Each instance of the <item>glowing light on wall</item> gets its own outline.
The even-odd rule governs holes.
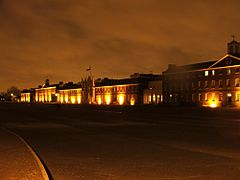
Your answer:
[[[111,102],[111,95],[105,95],[105,101],[108,106]]]
[[[100,96],[98,96],[97,98],[97,102],[100,106],[102,104],[102,100]]]
[[[215,101],[211,101],[210,106],[211,108],[215,108],[218,107],[217,102]]]
[[[62,95],[60,98],[60,102],[63,103],[64,99],[64,97]]]
[[[65,98],[65,102],[68,103],[68,96],[66,94]]]
[[[135,105],[135,100],[136,99],[132,98],[130,100],[130,105],[133,106]]]
[[[48,101],[51,102],[52,101],[52,97],[50,92],[48,95]]]
[[[119,105],[123,105],[124,103],[124,94],[119,94],[117,97],[117,98]]]
[[[71,103],[74,104],[76,103],[76,99],[73,95],[71,98]]]
[[[78,104],[82,103],[81,102],[81,97],[82,96],[78,95],[77,100]]]

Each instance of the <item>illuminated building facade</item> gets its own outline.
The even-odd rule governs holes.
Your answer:
[[[143,95],[144,89],[147,89],[149,81],[159,78],[159,75],[145,74],[135,74],[130,77],[131,78],[123,79],[109,79],[107,78],[103,79],[99,79],[95,81],[95,87],[93,87],[94,100],[94,103],[101,105],[128,105],[143,104]]]
[[[56,102],[57,100],[57,91],[59,87],[59,84],[55,84],[51,85],[50,86],[49,81],[48,79],[44,82],[46,83],[42,86],[39,86],[39,88],[35,89],[35,102],[40,102],[45,103]]]
[[[30,92],[21,92],[21,102],[26,102],[30,103],[31,101],[30,96]]]
[[[24,102],[29,103],[34,101],[35,97],[35,89],[26,90],[26,89],[22,91],[20,97],[21,95],[20,100],[22,102]]]
[[[82,102],[82,89],[80,85],[81,84],[74,84],[71,82],[65,84],[61,87],[60,85],[60,87],[57,94],[57,101],[58,103],[73,104],[81,104]]]
[[[234,40],[228,44],[228,53],[224,57],[219,60],[187,65],[183,66],[178,66],[171,64],[168,67],[167,71],[163,72],[163,87],[164,103],[177,103],[179,104],[184,103],[198,104],[203,106],[216,107],[230,105],[236,106],[240,106],[240,44]]]
[[[160,78],[153,81],[149,81],[148,86],[148,88],[144,90],[144,104],[159,104],[163,102],[162,85],[162,77],[160,77]]]

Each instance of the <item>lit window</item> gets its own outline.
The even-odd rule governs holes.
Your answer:
[[[155,104],[156,100],[156,96],[157,95],[153,94],[153,101]]]
[[[235,81],[235,87],[239,87],[240,83],[240,79],[238,78],[236,78]]]
[[[212,70],[212,76],[215,76],[215,70]]]
[[[227,75],[231,75],[231,69],[227,69]]]
[[[148,100],[151,104],[152,100],[152,96],[150,94],[148,97]]]
[[[209,75],[209,71],[205,71],[205,76],[208,76]]]
[[[240,101],[240,93],[236,93],[236,101]]]
[[[200,94],[198,94],[198,100],[201,101],[202,101],[202,95]]]
[[[205,101],[208,101],[208,95],[209,94],[205,93]]]

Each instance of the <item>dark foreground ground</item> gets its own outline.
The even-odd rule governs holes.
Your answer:
[[[172,179],[240,179],[240,109],[211,109],[187,107],[153,107],[149,106],[133,107],[111,107],[89,106],[67,106],[23,104],[0,104],[0,125],[9,129],[24,138],[36,151],[40,156],[49,170],[53,178],[57,180],[149,180]]]

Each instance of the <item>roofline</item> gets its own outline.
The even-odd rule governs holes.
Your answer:
[[[236,59],[240,61],[240,58],[237,57],[229,54],[226,54],[226,55],[216,62],[208,68],[199,69],[195,70],[189,70],[177,72],[170,72],[166,74],[175,74],[182,73],[191,72],[195,72],[209,70],[224,69],[224,68],[237,67],[239,66],[240,68],[240,65],[233,65],[229,66],[219,67],[212,68],[212,67],[222,60],[227,57],[231,57]],[[165,71],[162,73],[164,74],[167,72]],[[191,64],[189,65],[193,65],[195,64]],[[198,64],[197,62],[196,64]]]
[[[58,91],[63,91],[76,90],[82,90],[82,88],[72,88],[70,89],[60,89],[62,90],[59,89]]]
[[[209,67],[210,68],[214,66],[227,57],[231,57],[236,59],[240,61],[240,58],[237,57],[229,54],[227,54],[219,60]]]
[[[135,86],[140,84],[138,83],[134,83],[136,84],[128,84],[114,85],[109,85],[97,86],[93,87],[95,88],[108,87],[124,86],[136,85]]]
[[[36,90],[49,89],[53,89],[58,87],[56,86],[52,86],[54,87],[47,87],[37,88]]]

